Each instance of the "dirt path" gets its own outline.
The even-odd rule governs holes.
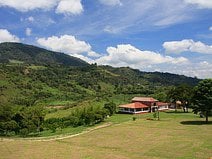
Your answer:
[[[105,124],[97,126],[93,128],[89,128],[85,130],[80,133],[74,134],[66,134],[58,135],[47,137],[42,137],[26,138],[0,138],[0,141],[10,141],[21,140],[40,141],[51,141],[60,140],[68,138],[70,138],[84,134],[88,133],[95,130],[107,127],[112,125],[112,123],[105,123]]]

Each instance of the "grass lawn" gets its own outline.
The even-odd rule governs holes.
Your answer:
[[[165,113],[160,113],[161,121],[151,120],[145,120],[148,118],[152,118],[152,114],[146,114],[136,115],[137,118],[134,122],[131,115],[118,114],[107,119],[106,122],[113,122],[111,126],[95,130],[72,138],[68,138],[60,140],[48,141],[22,140],[0,140],[0,158],[9,159],[17,158],[26,159],[30,158],[33,159],[41,158],[46,159],[109,159],[155,159],[165,158],[194,159],[209,159],[212,155],[212,123],[206,124],[208,125],[203,124],[204,119],[202,119],[191,113],[184,113],[180,112],[176,113],[170,112]],[[212,118],[208,119],[212,121]]]

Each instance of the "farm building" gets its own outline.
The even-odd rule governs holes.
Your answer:
[[[131,113],[133,114],[142,113],[155,112],[157,110],[161,111],[169,109],[168,108],[168,103],[160,102],[157,100],[151,97],[135,97],[132,99],[132,103],[127,104],[119,105],[119,112],[124,113]]]

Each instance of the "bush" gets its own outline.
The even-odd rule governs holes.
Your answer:
[[[29,134],[29,132],[27,128],[24,128],[20,130],[20,136],[25,137]]]
[[[137,118],[135,116],[131,119],[133,119],[134,122]]]
[[[105,109],[109,111],[109,115],[113,115],[116,111],[116,104],[112,102],[108,103],[107,102],[104,106]]]

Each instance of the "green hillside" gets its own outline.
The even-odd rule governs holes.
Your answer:
[[[199,79],[174,74],[154,72],[153,73],[143,72],[128,67],[116,68],[109,66],[97,66],[95,63],[90,65],[79,59],[60,53],[53,52],[36,47],[23,44],[13,43],[4,43],[0,45],[0,57],[1,61],[0,66],[0,135],[5,135],[14,134],[23,136],[32,135],[39,135],[42,130],[49,135],[57,130],[59,131],[67,127],[76,127],[96,124],[103,121],[109,115],[111,116],[116,110],[116,105],[129,102],[133,96],[151,96],[161,101],[169,101],[168,96],[168,92],[175,86],[182,84],[186,84],[192,86],[196,85],[199,81]]]
[[[0,62],[3,63],[11,62],[14,63],[20,63],[42,65],[56,65],[75,66],[84,66],[89,65],[85,62],[78,58],[72,57],[68,55],[61,53],[50,51],[30,45],[23,44],[19,43],[11,43],[5,42],[7,43],[0,43]]]
[[[85,62],[79,59],[60,53],[50,51],[33,46],[17,43],[2,43],[0,46],[0,71],[0,92],[1,90],[0,98],[2,102],[8,103],[13,105],[28,106],[41,104],[50,105],[65,104],[88,99],[101,98],[105,98],[120,94],[136,94],[148,96],[154,96],[158,98],[163,98],[160,100],[165,100],[165,96],[161,93],[168,91],[170,87],[184,83],[192,86],[197,84],[199,81],[198,79],[174,74],[154,72],[152,73],[144,72],[126,67],[120,68],[114,68],[110,66],[103,66],[89,65]]]

